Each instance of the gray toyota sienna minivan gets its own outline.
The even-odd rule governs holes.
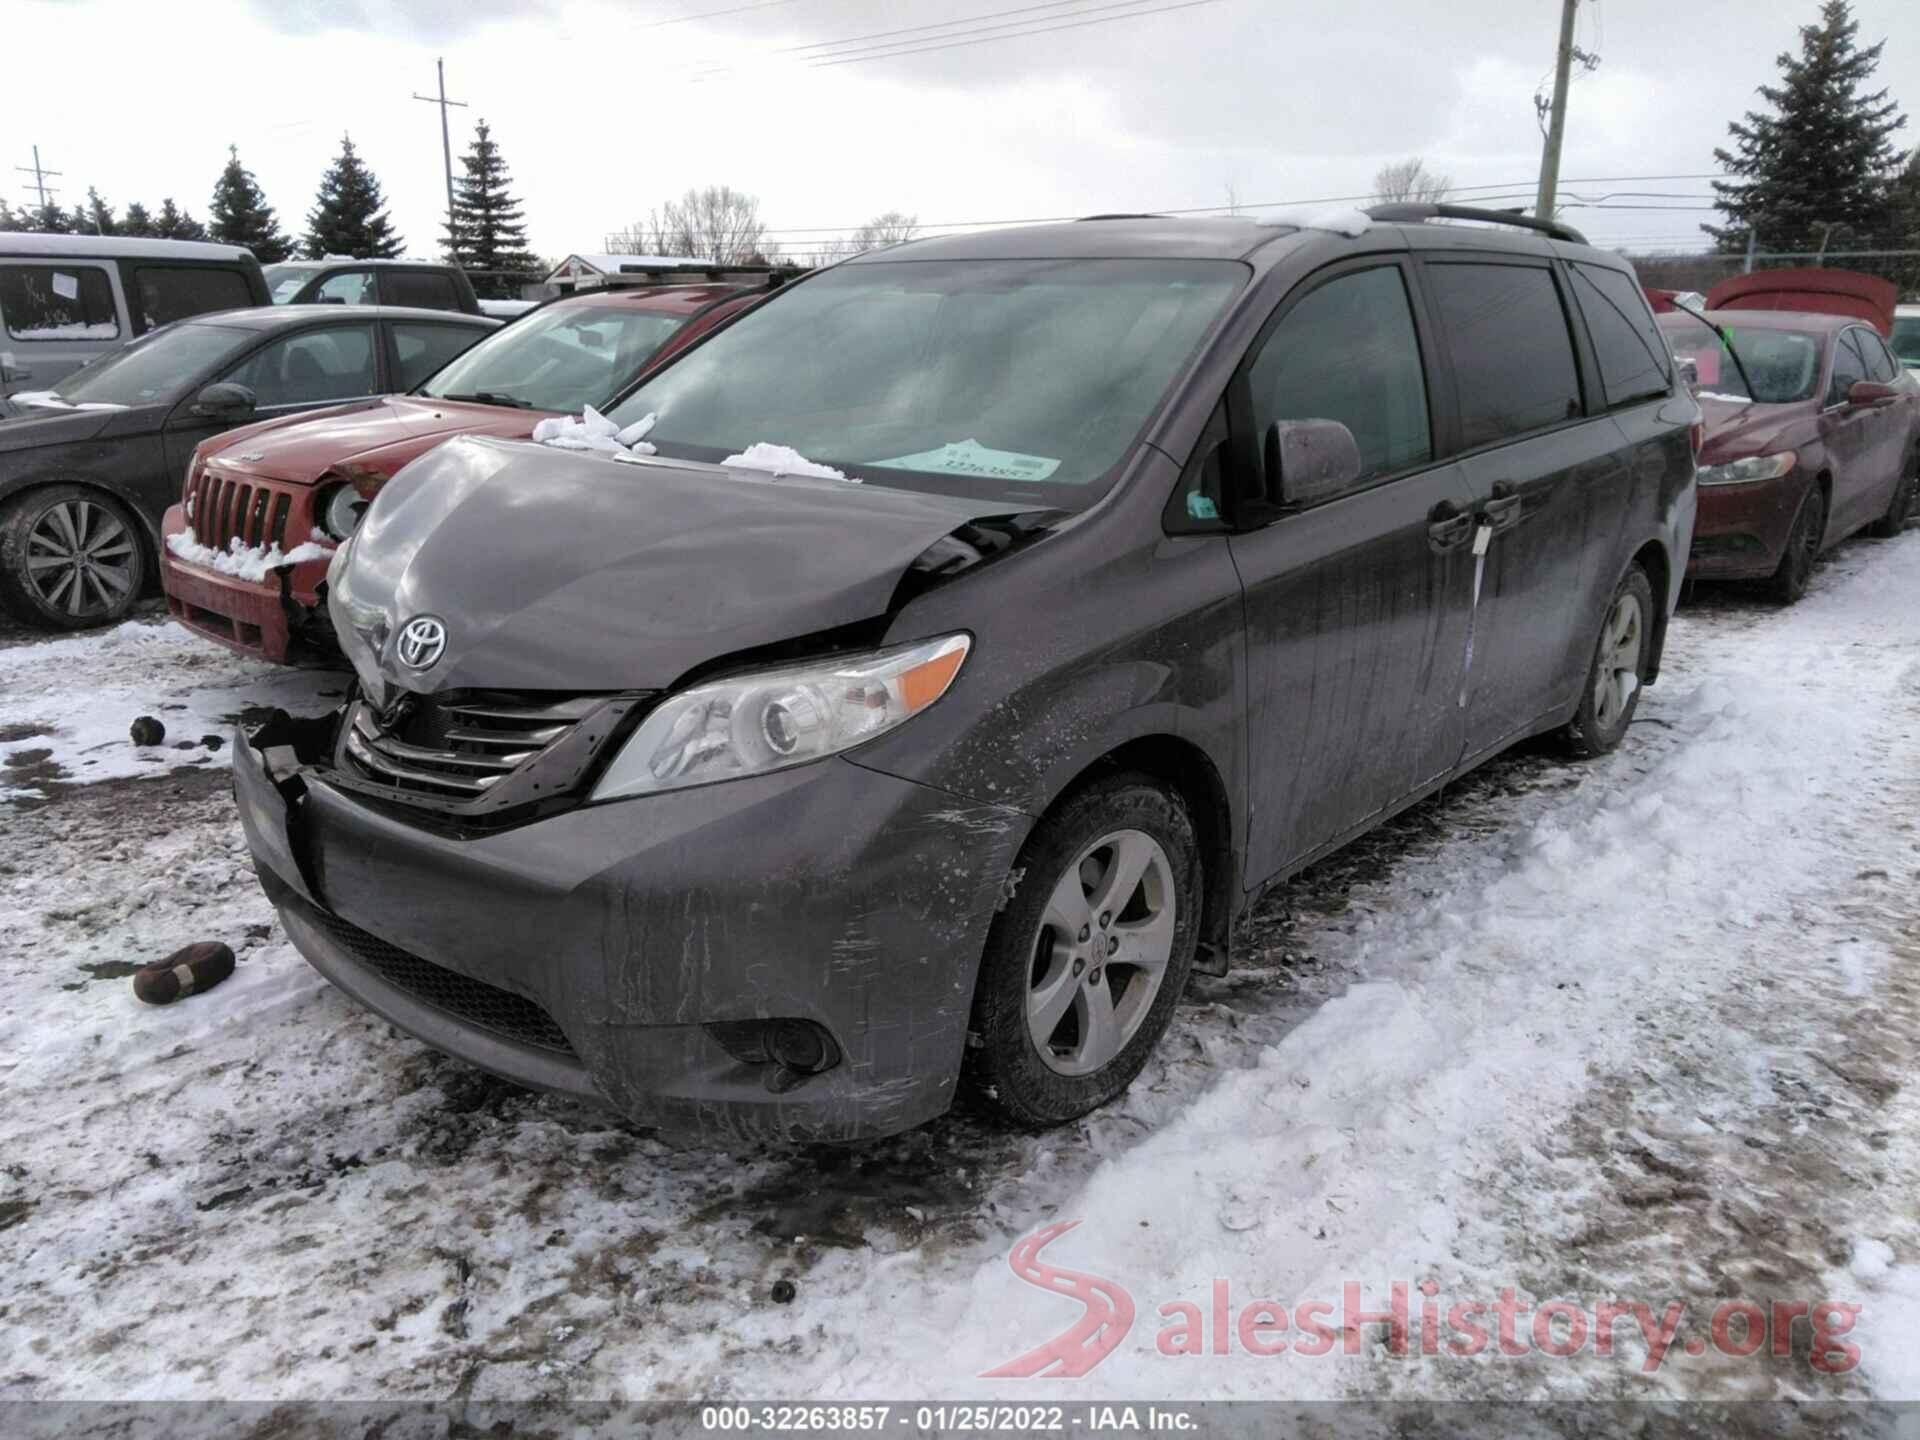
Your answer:
[[[597,454],[485,439],[452,440],[391,480],[331,567],[329,609],[359,682],[341,711],[255,725],[236,748],[235,790],[259,872],[298,948],[337,985],[421,1040],[516,1081],[604,1101],[641,1123],[710,1137],[874,1137],[939,1116],[962,1091],[1023,1126],[1063,1123],[1123,1091],[1165,1029],[1190,970],[1224,970],[1236,921],[1265,889],[1526,735],[1559,730],[1577,754],[1616,746],[1658,665],[1693,526],[1696,416],[1630,269],[1563,227],[1444,207],[1398,207],[1298,224],[1125,218],[916,241],[815,273],[719,329],[614,407],[625,440]]]

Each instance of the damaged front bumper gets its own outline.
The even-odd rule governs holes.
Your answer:
[[[251,581],[189,564],[168,548],[167,540],[189,528],[182,505],[171,506],[163,518],[160,554],[161,581],[172,617],[192,631],[247,656],[284,664],[341,665],[340,651],[324,609],[324,584],[329,562],[324,558],[278,568],[267,580]]]
[[[329,780],[339,715],[298,721],[278,711],[234,745],[235,798],[260,876],[298,949],[337,986],[426,1043],[522,1084],[603,1101],[638,1123],[710,1140],[853,1140],[898,1132],[944,1112],[954,1095],[979,957],[1027,820],[1017,812],[977,804],[840,759],[638,799],[581,806],[506,829],[461,836],[423,828]]]

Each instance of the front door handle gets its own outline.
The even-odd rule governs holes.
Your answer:
[[[1475,526],[1475,515],[1449,502],[1442,502],[1431,510],[1427,527],[1430,549],[1436,553],[1444,553],[1458,548],[1470,540]]]

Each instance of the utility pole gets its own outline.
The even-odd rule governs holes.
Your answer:
[[[1579,0],[1563,0],[1549,124],[1542,157],[1535,214],[1538,219],[1551,220],[1554,214],[1571,68],[1574,52],[1575,16]]]
[[[45,184],[45,179],[50,176],[58,176],[64,172],[43,169],[37,145],[33,148],[33,163],[31,167],[21,166],[14,167],[18,172],[34,175],[34,186],[38,195],[40,207],[44,210],[48,202],[48,194],[58,192],[58,187],[50,187]]]
[[[448,221],[448,244],[451,249],[455,232],[455,212],[449,129],[447,111],[449,106],[466,107],[466,102],[449,100],[446,96],[443,59],[437,59],[438,96],[424,96],[415,91],[413,99],[439,105],[442,130]]]

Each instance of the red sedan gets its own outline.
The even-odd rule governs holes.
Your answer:
[[[1790,603],[1803,593],[1817,556],[1866,526],[1885,536],[1897,533],[1913,510],[1920,485],[1920,381],[1900,367],[1872,324],[1844,315],[1729,309],[1706,312],[1706,321],[1729,332],[1730,346],[1696,316],[1671,310],[1657,318],[1675,353],[1696,367],[1707,436],[1699,459],[1698,508],[1688,571],[1690,577],[1767,579],[1778,599]]]
[[[333,549],[348,536],[378,489],[400,468],[451,436],[471,433],[526,440],[542,418],[606,405],[642,375],[658,367],[767,292],[720,284],[688,284],[629,290],[598,290],[547,304],[511,323],[446,365],[412,393],[237,428],[200,444],[189,466],[182,498],[163,517],[162,577],[172,615],[195,632],[247,654],[282,663],[333,663],[337,653],[320,590]]]

